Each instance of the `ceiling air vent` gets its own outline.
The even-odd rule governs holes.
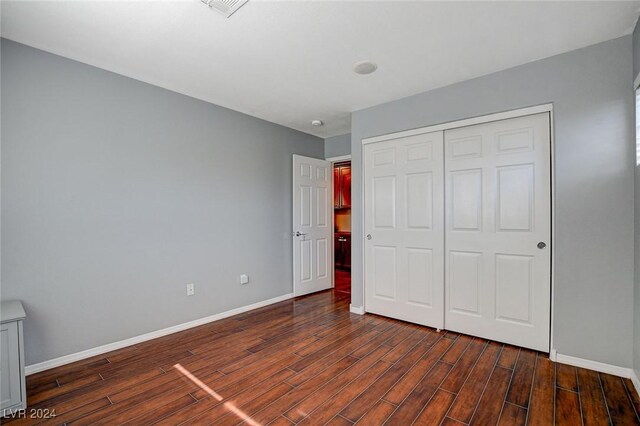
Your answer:
[[[247,2],[249,0],[200,0],[204,3],[210,7],[218,11],[228,18]]]

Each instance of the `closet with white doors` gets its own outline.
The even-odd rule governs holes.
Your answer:
[[[543,351],[549,351],[551,292],[551,178],[550,112],[542,112],[509,118],[472,124],[465,120],[460,128],[452,124],[443,130],[406,132],[365,142],[363,156],[364,180],[364,270],[366,311],[440,329],[450,330]]]

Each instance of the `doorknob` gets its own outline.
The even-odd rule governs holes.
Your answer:
[[[298,231],[296,231],[294,235],[298,237],[307,235],[306,233],[302,233]]]
[[[371,240],[372,238],[371,234],[367,234],[366,236],[367,240]]]
[[[540,249],[544,249],[546,247],[546,243],[542,242],[539,242],[537,245],[538,248]]]

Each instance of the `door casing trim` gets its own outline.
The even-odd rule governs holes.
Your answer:
[[[345,155],[327,158],[325,160],[330,162],[332,169],[330,174],[331,176],[331,200],[333,203],[334,197],[334,177],[333,168],[335,164],[340,162],[347,161],[351,161],[352,157],[350,153],[349,155]],[[332,288],[335,288],[335,238],[331,238],[331,255],[333,260],[332,265],[332,274],[331,278]],[[335,208],[331,217],[331,229],[335,230]],[[363,306],[361,309],[362,311],[361,315],[365,314]],[[333,231],[332,236],[336,233]]]
[[[408,130],[370,137],[362,139],[362,145],[366,144],[396,139],[411,136],[469,126],[491,122],[498,121],[546,112],[552,112],[553,108],[553,104],[549,103],[541,105],[532,106],[514,110],[500,112],[469,118]]]

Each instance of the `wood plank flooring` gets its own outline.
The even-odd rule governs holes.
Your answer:
[[[438,333],[432,329],[372,315],[360,316],[348,313],[348,293],[324,292],[277,304],[27,377],[29,407],[24,418],[3,419],[3,423],[57,425],[119,424],[312,425],[464,425],[546,425],[639,424],[640,400],[629,380],[550,362],[545,354],[451,332]],[[55,411],[55,417],[43,418]]]
[[[351,272],[337,269],[336,268],[334,276],[334,291],[339,292],[351,294]]]

